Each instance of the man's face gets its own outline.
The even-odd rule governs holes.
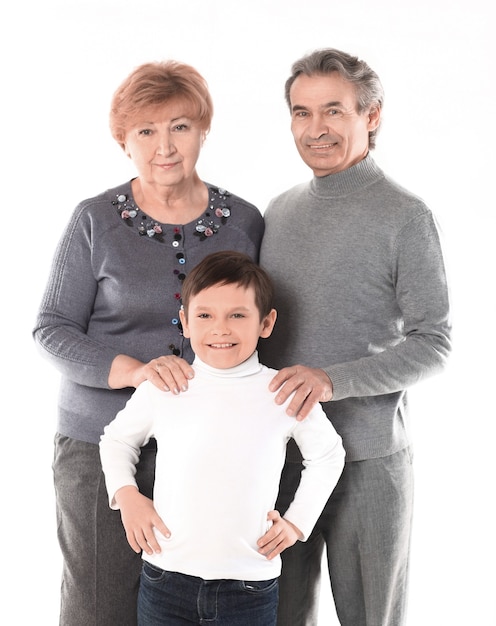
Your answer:
[[[316,176],[320,177],[339,172],[349,168],[359,162],[367,155],[369,148],[369,132],[378,127],[380,120],[380,109],[375,107],[358,114],[355,89],[352,83],[342,78],[337,71],[326,75],[298,76],[292,85],[290,91],[291,113],[292,119],[291,128],[297,148],[302,159],[313,171]]]

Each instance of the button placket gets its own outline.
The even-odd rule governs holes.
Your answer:
[[[179,310],[181,297],[180,289],[186,276],[185,270],[186,260],[186,256],[184,250],[183,241],[184,239],[182,227],[176,226],[173,230],[173,238],[171,244],[172,247],[176,252],[175,256],[177,264],[173,271],[175,277],[178,282],[178,289],[173,293],[173,297]],[[182,327],[179,317],[173,317],[170,323],[177,328],[181,338],[183,334]],[[174,355],[178,356],[181,354],[181,350],[174,344],[170,344],[169,348]]]

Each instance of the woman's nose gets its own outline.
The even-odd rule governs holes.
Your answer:
[[[156,152],[161,155],[166,156],[171,154],[175,152],[175,147],[173,143],[171,135],[168,133],[163,133],[158,136],[158,140]]]

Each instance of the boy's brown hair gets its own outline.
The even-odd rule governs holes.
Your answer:
[[[255,292],[255,302],[260,314],[260,320],[264,319],[272,309],[274,290],[272,282],[268,274],[247,255],[239,252],[229,250],[213,253],[204,258],[187,276],[183,284],[181,298],[186,318],[188,317],[188,307],[191,298],[203,290],[216,285],[237,284],[244,288],[253,287]]]

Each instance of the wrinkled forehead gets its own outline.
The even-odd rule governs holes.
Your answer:
[[[340,101],[344,101],[356,103],[357,99],[357,94],[355,85],[350,81],[341,76],[336,70],[332,72],[325,74],[318,73],[309,75],[305,74],[298,75],[291,86],[289,94],[292,107],[300,101],[309,101],[315,104],[319,103],[323,105],[328,102]]]

